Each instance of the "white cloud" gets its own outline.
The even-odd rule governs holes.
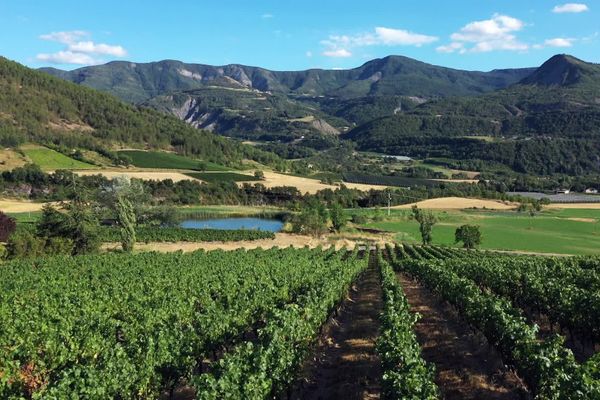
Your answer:
[[[128,54],[122,46],[116,46],[104,44],[97,44],[91,41],[86,41],[84,42],[79,42],[69,45],[69,50],[74,52],[95,54],[110,55],[118,57],[122,57]]]
[[[36,56],[36,59],[40,61],[47,62],[55,64],[66,64],[89,65],[95,65],[103,62],[87,54],[80,53],[76,53],[69,51],[60,51],[55,53],[50,54],[46,53],[41,53]]]
[[[48,34],[44,34],[39,36],[40,39],[49,41],[53,41],[65,44],[71,44],[82,38],[90,36],[87,31],[77,30],[75,31],[71,31],[53,32]]]
[[[262,14],[261,17],[263,19],[270,19],[274,18],[274,15],[270,13],[264,13],[266,14]]]
[[[554,39],[549,39],[544,42],[545,47],[546,46],[555,47],[572,47],[575,40],[576,39],[568,38],[552,38]]]
[[[90,40],[81,40],[91,37],[90,32],[79,30],[71,31],[53,32],[48,34],[40,35],[40,39],[48,41],[53,41],[65,45],[64,49],[55,53],[42,53],[37,55],[36,58],[41,61],[60,64],[96,65],[104,61],[96,56],[106,55],[116,57],[123,57],[127,55],[126,49],[119,45],[111,45],[103,43],[96,43]]]
[[[465,44],[458,42],[453,42],[449,44],[437,47],[436,49],[438,52],[445,53],[452,53],[457,51],[461,52],[465,52],[464,45]]]
[[[476,21],[469,23],[450,36],[451,43],[437,48],[438,52],[452,53],[457,52],[463,54],[467,52],[489,52],[498,50],[515,51],[524,51],[528,49],[528,45],[519,41],[516,36],[515,33],[523,29],[525,25],[523,21],[506,15],[494,14],[491,19]]]
[[[305,55],[307,55],[305,56],[309,58],[313,57],[313,53],[310,51],[306,51]]]
[[[586,4],[580,3],[565,3],[567,4],[559,5],[555,6],[552,11],[555,13],[579,13],[584,12],[589,10],[588,6]]]
[[[351,57],[352,53],[346,49],[340,48],[341,49],[336,49],[326,50],[322,53],[324,56],[338,58],[344,58]]]
[[[331,35],[320,43],[328,48],[322,54],[332,57],[348,57],[352,54],[348,49],[359,47],[383,45],[390,46],[415,46],[417,47],[437,41],[438,37],[415,33],[406,30],[381,27],[376,27],[373,32],[363,33],[351,36],[347,35]]]
[[[386,45],[400,45],[417,46],[417,47],[437,41],[438,37],[413,33],[405,30],[380,27],[375,27],[377,40]]]

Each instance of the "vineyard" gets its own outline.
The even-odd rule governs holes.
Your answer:
[[[226,230],[220,229],[189,229],[178,227],[164,227],[140,226],[136,228],[136,237],[139,242],[211,242],[220,241],[224,242],[233,241],[248,241],[266,239],[275,239],[275,234],[270,231],[251,229]],[[98,231],[99,239],[103,242],[119,242],[121,239],[119,226],[102,226]],[[35,224],[20,224],[17,228],[21,231],[28,231],[34,235],[37,229]]]
[[[436,399],[600,399],[600,261],[592,258],[556,258],[511,256],[438,247],[390,245],[383,249],[326,250],[280,249],[224,252],[112,254],[13,261],[0,266],[0,399],[60,399],[64,398],[111,399],[271,399],[335,398]]]

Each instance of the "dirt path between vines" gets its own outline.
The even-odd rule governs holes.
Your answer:
[[[438,300],[435,295],[416,281],[403,274],[398,274],[412,311],[420,313],[422,317],[415,325],[415,332],[422,349],[423,358],[436,366],[436,382],[442,391],[444,400],[483,399],[490,400],[529,399],[526,389],[515,374],[506,370],[498,353],[489,346],[482,335],[473,333],[450,306]]]
[[[301,375],[304,377],[301,387],[292,394],[291,399],[376,399],[380,398],[382,372],[379,359],[375,351],[375,343],[379,333],[379,317],[383,304],[379,273],[374,256],[371,256],[369,268],[355,283],[343,303],[339,315],[328,323],[314,356],[314,360],[305,366]]]

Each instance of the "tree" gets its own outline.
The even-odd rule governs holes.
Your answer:
[[[16,224],[15,220],[7,215],[0,211],[0,242],[6,242],[9,238],[12,233],[16,230]]]
[[[343,227],[347,225],[347,218],[346,214],[344,210],[339,203],[334,203],[330,209],[329,213],[333,229],[337,232],[340,232]]]
[[[67,215],[59,211],[50,204],[45,204],[42,210],[42,215],[37,224],[37,230],[36,235],[41,238],[67,237],[70,236],[69,231],[69,224]]]
[[[309,234],[316,237],[320,235],[327,230],[327,223],[328,219],[327,210],[321,202],[315,201],[309,201],[302,209],[299,215],[295,217],[293,222],[294,230],[297,233]]]
[[[254,173],[254,177],[258,180],[264,180],[265,178],[264,172],[261,170],[256,170]]]
[[[136,241],[136,233],[135,229],[136,221],[136,216],[134,208],[131,202],[126,197],[118,196],[116,207],[117,215],[117,219],[120,226],[121,243],[124,252],[132,252]]]
[[[420,209],[415,205],[412,208],[412,214],[414,219],[418,222],[423,244],[430,244],[432,240],[432,230],[437,221],[437,219],[433,213],[429,211],[424,211]]]
[[[73,249],[72,254],[77,255],[89,253],[93,253],[98,251],[101,243],[98,229],[99,221],[95,215],[90,209],[89,204],[77,201],[67,206],[68,226],[69,235],[65,236],[73,241]]]
[[[473,225],[463,225],[456,229],[455,234],[455,243],[463,242],[463,247],[468,249],[472,249],[479,245],[480,245],[482,239],[480,230],[479,226]]]

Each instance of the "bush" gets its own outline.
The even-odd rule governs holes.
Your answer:
[[[367,219],[365,215],[361,214],[353,214],[351,218],[352,223],[360,225],[367,223]]]
[[[49,255],[68,254],[72,254],[74,245],[72,240],[67,238],[57,237],[53,237],[55,238],[50,238],[46,240],[45,245],[44,252]]]
[[[0,211],[0,242],[6,242],[9,238],[16,228],[16,224],[15,220],[7,215]]]
[[[41,256],[45,254],[45,240],[37,237],[27,230],[19,231],[11,236],[8,241],[6,248],[7,258],[31,258]]]

